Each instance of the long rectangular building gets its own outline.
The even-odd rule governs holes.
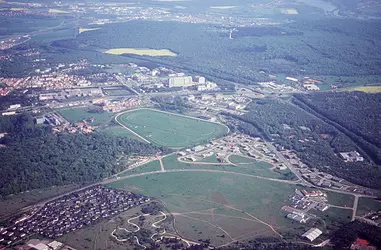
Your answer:
[[[169,86],[170,88],[175,87],[186,87],[195,85],[196,84],[192,81],[192,77],[190,76],[183,76],[179,77],[173,77],[169,78],[169,82],[168,80]]]

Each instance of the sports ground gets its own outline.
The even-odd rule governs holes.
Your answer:
[[[157,145],[175,148],[180,148],[199,144],[228,133],[229,129],[224,125],[186,116],[150,109],[138,109],[136,110],[128,111],[121,114],[116,117],[116,121],[125,128],[132,131],[146,141]]]

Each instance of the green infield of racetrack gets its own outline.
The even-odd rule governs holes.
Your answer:
[[[146,140],[156,145],[164,146],[174,148],[180,148],[199,144],[224,135],[228,133],[229,129],[222,124],[214,123],[199,119],[151,109],[138,109],[136,110],[128,111],[117,116],[116,118],[117,122],[131,130]]]

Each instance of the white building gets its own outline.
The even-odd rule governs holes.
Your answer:
[[[287,168],[288,167],[282,164],[281,165],[277,165],[277,169],[280,170],[286,170]]]
[[[311,229],[307,231],[307,232],[302,235],[302,237],[306,238],[312,242],[313,241],[319,237],[322,233],[322,231],[316,228],[311,228]]]
[[[303,86],[306,90],[311,91],[316,91],[320,90],[320,88],[314,84],[303,84]]]
[[[194,152],[198,152],[204,149],[206,147],[199,145],[197,146],[192,149]]]
[[[15,105],[10,105],[9,109],[8,107],[9,110],[21,108],[21,104],[13,104]]]
[[[199,85],[197,86],[197,90],[200,91],[206,91],[213,90],[217,88],[217,84],[212,82],[207,82],[209,83]]]
[[[188,97],[188,101],[194,101],[195,100],[195,96],[193,95],[189,95]]]
[[[287,80],[295,82],[298,82],[298,79],[290,77],[286,77],[286,81]]]
[[[205,77],[199,76],[194,76],[193,79],[194,82],[200,84],[205,84],[206,80],[205,81]]]
[[[360,162],[364,161],[364,158],[356,151],[353,151],[349,152],[344,152],[340,153],[340,155],[344,160],[346,162]]]
[[[169,78],[168,83],[170,88],[175,87],[184,87],[193,86],[194,84],[192,80],[192,77],[188,76],[183,76],[179,77],[173,77]]]
[[[63,243],[56,241],[52,241],[52,242],[48,244],[48,246],[50,249],[55,250],[60,249],[63,245]]]

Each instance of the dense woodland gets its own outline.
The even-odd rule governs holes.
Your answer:
[[[211,27],[210,25],[169,22],[133,21],[131,22],[105,25],[102,29],[95,32],[85,32],[72,39],[57,40],[52,44],[57,48],[63,48],[81,51],[100,51],[111,48],[126,47],[148,48],[161,49],[166,48],[178,53],[178,57],[164,58],[140,57],[146,60],[163,64],[201,72],[208,75],[236,81],[250,83],[254,80],[261,80],[264,76],[259,71],[297,75],[304,74],[327,75],[373,75],[381,74],[380,65],[381,51],[377,49],[380,47],[379,21],[367,21],[336,19],[325,19],[318,22],[314,20],[305,20],[281,26],[267,27],[238,28],[233,34],[233,40],[228,39],[228,33],[224,32],[222,27]]]
[[[365,150],[374,151],[375,159],[377,163],[381,164],[381,94],[368,94],[361,92],[326,92],[322,93],[316,93],[309,95],[294,95],[297,99],[319,114],[343,127],[354,134],[353,136],[347,133],[356,140],[357,136],[363,142]]]
[[[368,155],[360,148],[347,136],[336,128],[289,102],[277,100],[268,99],[266,100],[258,100],[251,103],[248,108],[250,112],[243,116],[234,117],[242,122],[239,126],[240,131],[256,136],[261,135],[266,139],[274,142],[289,149],[295,150],[302,161],[311,166],[346,179],[354,183],[375,188],[380,188],[381,169],[373,163]],[[365,157],[365,161],[361,162],[345,163],[338,155],[339,152],[348,151],[357,150]]]
[[[161,96],[163,97],[158,96],[156,97],[151,98],[152,101],[156,103],[156,107],[162,110],[169,111],[173,112],[184,113],[188,107],[188,106],[183,99],[179,96]]]
[[[50,126],[39,126],[35,125],[32,117],[26,113],[18,116],[4,117],[0,118],[0,131],[10,133],[0,140],[0,160],[2,163],[0,167],[2,173],[0,177],[0,197],[28,190],[75,183],[87,183],[102,179],[116,173],[124,168],[124,166],[116,164],[116,158],[121,155],[128,156],[135,154],[142,155],[151,155],[161,151],[166,151],[166,149],[156,147],[152,145],[129,139],[117,137],[111,137],[104,134],[93,134],[89,135],[77,134],[52,134]]]
[[[367,240],[371,245],[376,246],[378,250],[381,246],[381,228],[373,225],[362,223],[358,221],[354,221],[343,226],[332,235],[331,242],[335,245],[334,249],[348,249],[351,245],[357,238],[361,238]]]

